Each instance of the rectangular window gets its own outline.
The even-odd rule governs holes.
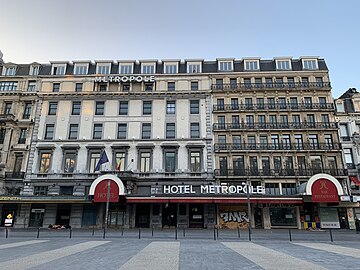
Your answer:
[[[192,138],[200,138],[200,130],[199,123],[191,123],[191,127],[190,136]]]
[[[58,102],[49,102],[49,106],[48,115],[56,115],[57,112]]]
[[[177,65],[175,64],[165,64],[164,67],[164,73],[167,74],[173,74],[177,73]]]
[[[303,144],[302,135],[300,134],[295,134],[294,137],[295,144],[295,148],[298,150],[302,150],[303,148]]]
[[[177,159],[176,156],[176,150],[171,149],[166,149],[164,152],[165,160],[164,169],[165,167],[165,172],[175,172],[176,168]]]
[[[166,138],[174,138],[176,137],[175,130],[175,123],[167,123],[166,126]]]
[[[126,139],[127,137],[127,124],[118,124],[117,139]]]
[[[17,82],[0,82],[0,91],[13,91],[17,90]]]
[[[38,66],[31,66],[30,69],[29,75],[33,76],[37,76],[39,73],[40,67]]]
[[[142,74],[155,74],[155,64],[142,64]]]
[[[131,64],[120,64],[119,67],[119,74],[132,74],[132,69],[133,65]]]
[[[245,175],[245,171],[244,156],[233,156],[233,171],[235,176],[243,176]]]
[[[323,166],[322,157],[320,156],[310,156],[311,165],[312,171],[313,169],[313,174],[321,173],[323,168]]]
[[[236,89],[237,87],[237,79],[235,78],[230,78],[230,88],[232,89]]]
[[[40,153],[39,168],[39,173],[49,173],[50,169],[50,167],[52,155],[51,153]]]
[[[34,195],[37,196],[46,196],[48,191],[48,186],[34,186]]]
[[[152,101],[143,101],[143,115],[151,115],[152,113]]]
[[[72,115],[80,115],[81,109],[81,102],[79,101],[73,101],[72,106]]]
[[[64,169],[63,167],[64,173],[72,173],[75,171],[76,167],[77,155],[77,151],[75,150],[66,150],[64,153]]]
[[[201,71],[201,65],[199,64],[188,64],[188,73],[200,73]]]
[[[143,123],[142,126],[142,139],[150,139],[151,137],[151,123]]]
[[[239,110],[239,107],[238,98],[231,98],[231,110]],[[223,105],[224,107],[224,104]]]
[[[199,100],[190,100],[190,114],[199,114]]]
[[[321,77],[317,77],[315,78],[316,80],[316,86],[319,87],[323,87],[323,78]]]
[[[53,75],[65,75],[65,71],[66,65],[61,65],[57,66],[53,66]]]
[[[101,124],[94,124],[93,135],[93,139],[102,139],[102,135],[103,125]]]
[[[76,83],[75,86],[75,92],[82,92],[83,88],[83,83]]]
[[[252,98],[245,98],[245,109],[250,110],[254,109],[253,108],[253,103]]]
[[[313,70],[318,69],[317,60],[303,60],[303,69],[309,70]]]
[[[279,184],[277,183],[265,183],[265,193],[268,195],[280,195],[280,193]]]
[[[194,91],[198,90],[198,82],[191,82],[191,90]]]
[[[223,79],[216,79],[216,89],[223,89]]]
[[[60,83],[53,83],[53,92],[59,92],[60,88]]]
[[[23,118],[24,119],[30,119],[31,112],[32,108],[32,104],[30,102],[26,102],[24,107]]]
[[[345,148],[343,149],[344,153],[345,162],[348,168],[351,168],[354,162],[353,163],[353,158],[352,149],[350,148]]]
[[[233,62],[231,61],[222,61],[224,62],[219,62],[218,65],[219,71],[232,71],[233,69]]]
[[[128,101],[120,101],[119,104],[119,115],[128,115]]]
[[[115,162],[117,162],[113,165],[113,169],[114,167],[116,171],[125,171],[126,167],[125,166],[126,156],[126,152],[120,151],[122,152],[116,151],[115,154]]]
[[[79,64],[75,64],[74,75],[86,75],[87,73],[87,65],[85,64],[86,65],[82,64],[84,65]]]
[[[291,69],[290,60],[276,60],[276,66],[278,70],[289,70]]]
[[[217,110],[224,110],[225,108],[224,99],[217,99]]]
[[[71,139],[76,139],[74,140],[78,139],[78,132],[79,128],[78,124],[70,124],[69,129],[69,134],[68,138]]]
[[[5,139],[6,129],[5,128],[1,128],[0,131],[0,144],[3,144]]]
[[[195,173],[200,173],[201,171],[201,152],[199,151],[191,151],[190,154],[190,172]]]
[[[112,65],[108,64],[102,64],[104,65],[98,64],[97,67],[97,74],[110,74],[110,66]]]
[[[348,136],[349,138],[348,127],[347,129],[347,124],[341,124],[339,125],[340,129],[340,135],[342,140],[347,140]],[[344,139],[345,137],[346,139]]]
[[[12,108],[12,103],[10,102],[5,102],[4,109],[4,114],[11,114]]]
[[[150,172],[151,166],[151,152],[149,151],[141,151],[139,155],[140,157],[140,172],[145,173],[146,173]]]
[[[21,128],[20,130],[20,134],[18,142],[18,144],[25,144],[26,142],[27,133],[27,129],[25,128]]]
[[[220,158],[219,156],[220,174],[222,176],[227,176],[228,174],[228,170],[227,157],[225,156],[221,156]]]
[[[28,87],[27,91],[32,92],[34,92],[36,89],[36,82],[34,81],[29,81]]]
[[[16,68],[14,67],[9,67],[7,68],[6,69],[5,76],[14,76],[16,72]]]
[[[98,91],[101,92],[106,92],[108,88],[108,84],[106,83],[100,83],[98,86]]]
[[[270,176],[270,158],[267,156],[263,156],[262,158],[261,156],[261,160],[262,166],[263,174],[268,176],[269,174]]]
[[[168,82],[168,91],[175,91],[175,82]]]
[[[95,108],[95,115],[104,115],[105,103],[104,101],[96,101]]]
[[[249,61],[245,60],[245,70],[257,70],[259,69],[259,65],[258,61]]]
[[[167,111],[166,109],[167,114],[175,114],[176,110],[176,102],[174,101],[167,101]]]
[[[96,150],[96,151],[93,150],[89,152],[89,171],[90,173],[94,173],[95,171],[96,166],[100,158],[101,152],[100,154],[100,150]],[[102,168],[99,169],[102,170]]]
[[[153,91],[154,89],[154,83],[145,83],[145,91]]]
[[[44,139],[47,140],[52,140],[54,137],[54,124],[47,124],[45,128],[45,134]]]

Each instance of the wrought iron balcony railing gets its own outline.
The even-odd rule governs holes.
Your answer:
[[[213,112],[236,111],[256,111],[279,110],[299,111],[314,110],[320,110],[322,111],[327,110],[334,111],[334,105],[330,103],[313,103],[309,104],[305,103],[283,103],[285,104],[279,103],[264,103],[262,104],[219,104],[213,105]]]
[[[214,146],[215,151],[223,151],[221,150],[230,151],[241,151],[260,150],[264,150],[275,151],[273,150],[287,151],[291,150],[298,151],[305,150],[303,151],[312,150],[325,150],[323,151],[340,150],[341,148],[341,143],[306,143],[300,144],[290,143],[288,144],[284,143],[274,144],[266,143],[268,144],[262,143],[256,143],[252,144],[250,143],[236,144],[228,143],[222,144],[216,143]]]
[[[253,123],[214,123],[213,128],[215,131],[220,130],[235,130],[264,129],[270,130],[271,129],[337,129],[337,124],[334,122],[306,122],[300,123],[296,122],[280,123],[271,123],[267,122],[261,123],[255,122]]]
[[[215,176],[220,177],[270,177],[293,176],[295,177],[300,176],[306,176],[308,177],[320,173],[324,173],[335,176],[346,176],[347,174],[345,169],[305,169],[301,170],[289,169],[283,169],[279,170],[271,169],[244,169],[238,168],[240,169],[215,169],[214,172]]]
[[[248,83],[242,83],[222,84],[218,83],[216,84],[212,84],[212,90],[234,90],[239,89],[243,90],[264,89],[300,89],[317,88],[315,89],[322,88],[330,88],[331,85],[330,82],[315,82],[287,83],[278,83],[275,82],[271,83],[254,83],[256,84]]]
[[[5,178],[8,179],[24,179],[25,175],[25,172],[5,172]]]

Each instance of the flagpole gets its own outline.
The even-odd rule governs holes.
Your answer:
[[[108,224],[108,215],[109,209],[110,193],[110,179],[108,179],[107,182],[107,192],[106,203],[106,207],[105,220],[104,233],[103,237],[105,240],[105,236],[107,232]]]

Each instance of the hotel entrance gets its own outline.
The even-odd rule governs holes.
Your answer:
[[[203,204],[190,204],[189,207],[189,228],[204,228],[204,208]]]
[[[145,228],[149,228],[150,226],[150,204],[137,204],[136,206],[135,225],[137,227]]]
[[[177,204],[176,204],[167,203],[163,205],[162,218],[162,227],[168,226],[169,228],[173,226],[174,227],[178,226],[177,225]]]

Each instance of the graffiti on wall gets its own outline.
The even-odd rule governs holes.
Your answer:
[[[243,207],[231,206],[221,206],[219,209],[220,227],[223,228],[227,228],[234,229],[239,227],[240,228],[247,228],[248,226],[248,217],[246,209],[242,208]]]

